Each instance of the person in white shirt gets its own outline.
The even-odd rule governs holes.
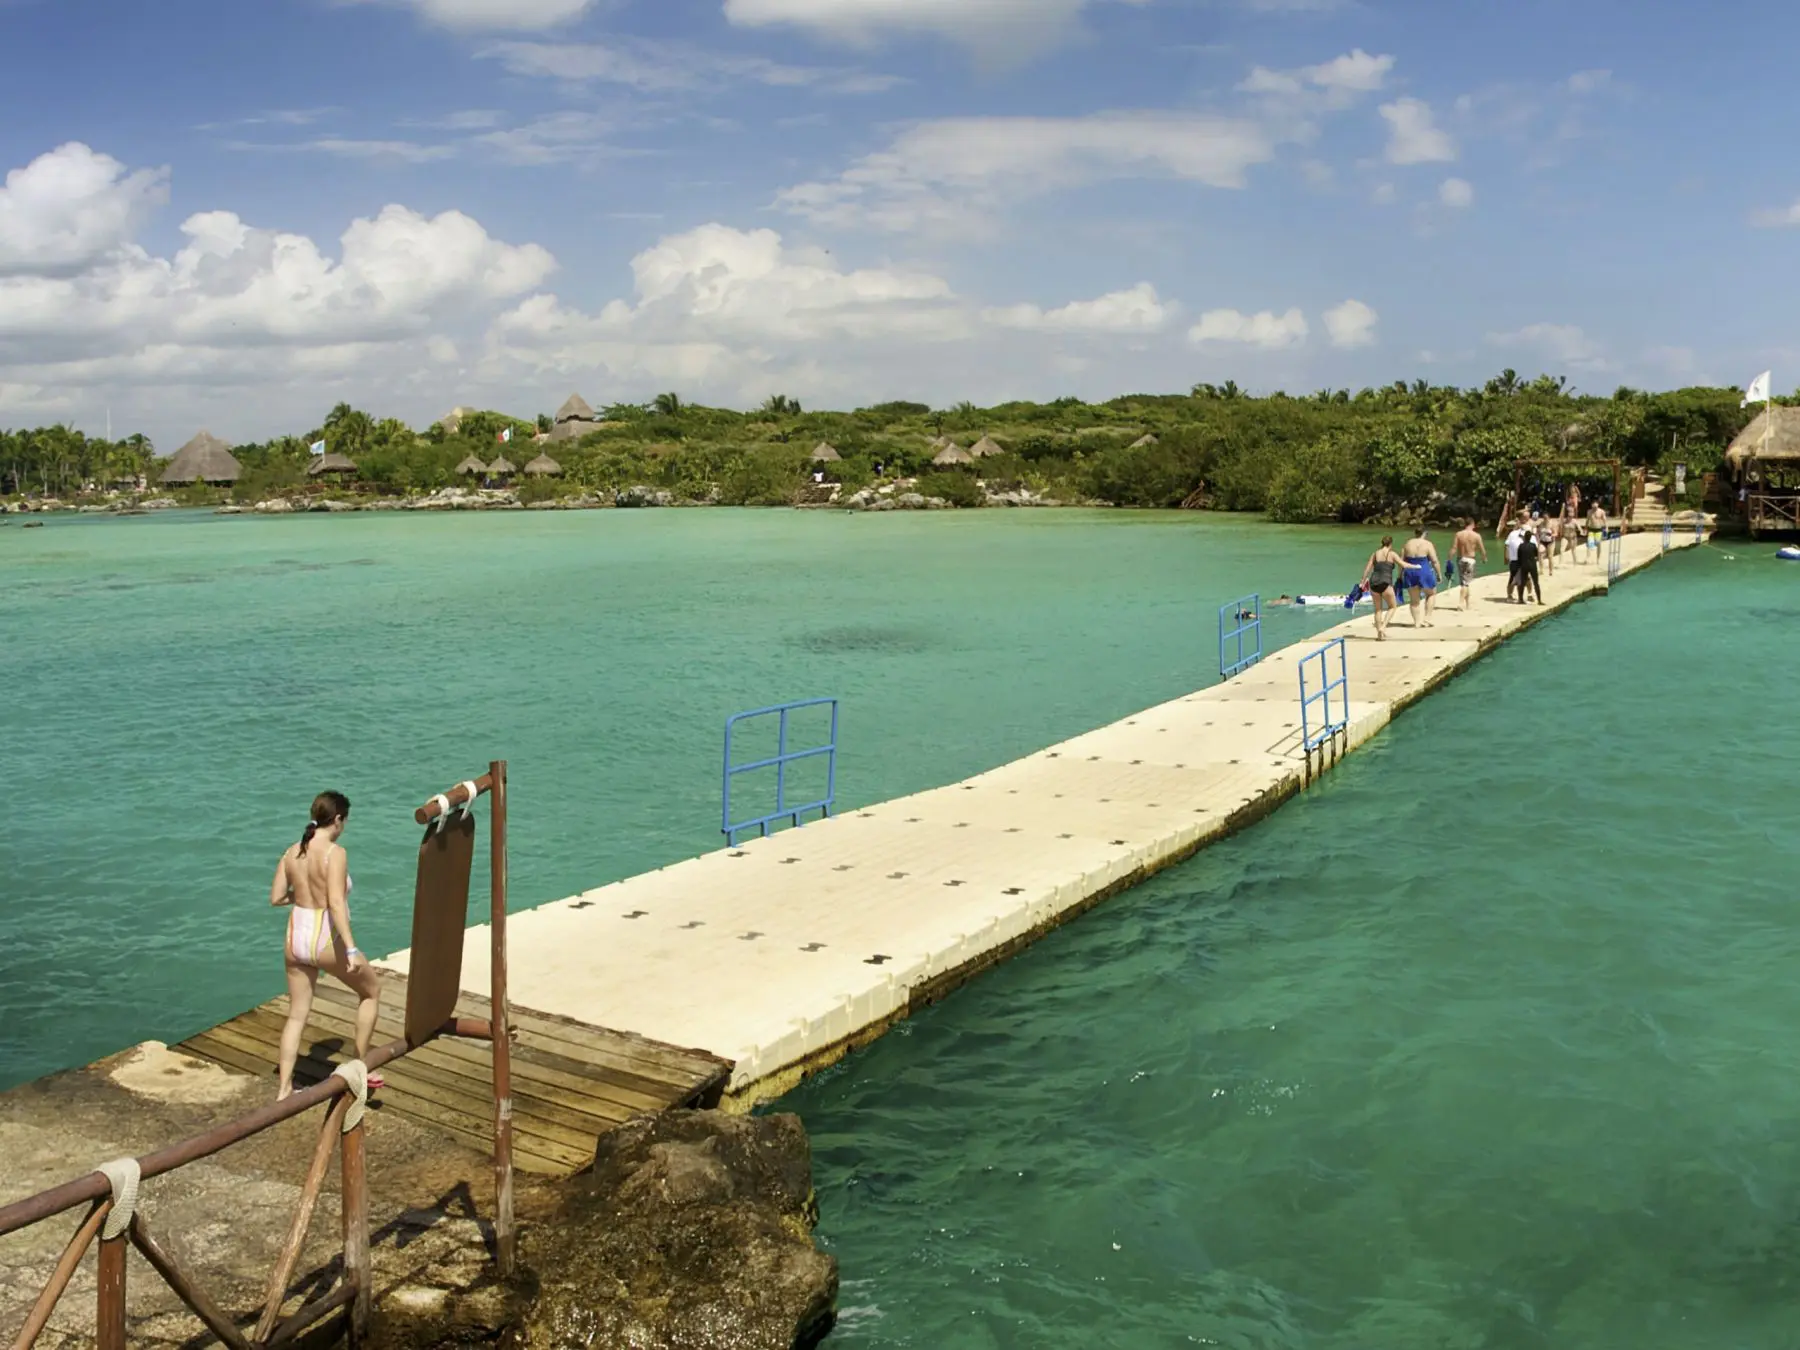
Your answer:
[[[1504,548],[1509,570],[1509,577],[1507,595],[1509,601],[1515,600],[1520,589],[1521,581],[1519,571],[1519,550],[1529,519],[1521,515],[1505,538]]]

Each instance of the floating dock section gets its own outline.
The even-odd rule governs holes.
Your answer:
[[[1508,604],[1502,562],[1476,582],[1468,612],[1458,612],[1454,587],[1440,598],[1433,628],[1411,628],[1404,607],[1381,643],[1366,611],[1324,634],[1271,654],[1229,680],[958,783],[871,806],[679,863],[512,916],[508,923],[512,1000],[562,1024],[629,1033],[668,1046],[696,1047],[730,1066],[726,1101],[740,1105],[771,1098],[1081,911],[1266,814],[1375,734],[1398,712],[1531,623],[1609,587],[1609,581],[1700,540],[1691,532],[1625,536],[1584,566],[1565,560],[1543,582],[1543,606]],[[1341,637],[1349,705],[1317,749],[1304,746],[1298,666],[1305,657]],[[462,986],[476,1000],[486,993],[485,939],[469,941]],[[408,952],[377,964],[404,974]]]

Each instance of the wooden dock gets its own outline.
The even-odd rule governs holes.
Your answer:
[[[520,1170],[550,1176],[569,1176],[592,1163],[597,1136],[634,1116],[678,1107],[716,1105],[729,1076],[730,1063],[702,1051],[680,1049],[628,1033],[607,1031],[513,1005],[512,1009],[514,1158]],[[492,1146],[491,1052],[484,1042],[445,1037],[434,1041],[381,1070],[387,1085],[372,1098],[373,1107],[446,1132],[482,1151]],[[176,1048],[233,1069],[273,1079],[288,1000],[284,995],[190,1038]],[[296,1079],[300,1086],[317,1081],[352,1054],[356,998],[329,980],[320,980]],[[402,1037],[406,977],[383,971],[383,1002],[375,1043]],[[486,1020],[490,1009],[486,998],[464,993],[456,1015]]]
[[[1076,914],[1266,814],[1379,732],[1392,717],[1522,629],[1609,587],[1606,553],[1580,567],[1566,559],[1543,581],[1544,605],[1514,605],[1505,600],[1505,568],[1496,545],[1466,614],[1447,590],[1432,627],[1410,628],[1404,607],[1385,642],[1376,642],[1369,612],[1285,649],[1233,678],[967,780],[716,851],[509,917],[512,997],[587,1027],[624,1028],[667,1044],[702,1046],[732,1067],[725,1100],[740,1105],[771,1098]],[[1345,639],[1349,682],[1348,724],[1326,751],[1303,750],[1297,671],[1302,657],[1337,636]],[[1660,531],[1620,540],[1620,576],[1657,561],[1664,549]],[[471,934],[462,976],[465,991],[486,992],[486,939]],[[402,951],[377,964],[403,973],[410,955]],[[1699,542],[1690,529],[1671,540],[1676,549]]]

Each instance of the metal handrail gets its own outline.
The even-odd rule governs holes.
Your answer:
[[[1617,579],[1622,572],[1622,530],[1612,529],[1607,532],[1606,536],[1608,547],[1608,576],[1609,582]]]
[[[1256,664],[1263,658],[1260,594],[1253,594],[1230,602],[1219,609],[1219,666],[1221,679],[1227,679]],[[1254,636],[1254,644],[1247,647],[1247,638]]]
[[[1674,528],[1672,520],[1666,520],[1662,529],[1662,552],[1666,554],[1672,546]]]
[[[802,816],[815,810],[828,818],[835,802],[835,765],[838,737],[839,700],[832,698],[815,698],[735,714],[726,720],[721,822],[728,844],[735,845],[739,834],[755,828],[766,838],[772,825],[784,820],[797,827],[805,823]],[[776,770],[775,809],[767,814],[735,821],[732,816],[732,780],[741,774],[771,768]],[[739,765],[732,758],[734,732],[739,723],[770,716],[779,717],[776,755]],[[787,765],[820,757],[827,759],[827,779],[824,797],[798,804],[787,803]],[[787,747],[790,715],[799,710],[826,706],[830,708],[829,740],[824,744],[792,752]]]
[[[1349,706],[1346,639],[1339,636],[1300,659],[1299,676],[1303,744],[1306,751],[1311,752],[1348,728]],[[1318,687],[1309,693],[1309,669],[1316,660],[1318,664]],[[1332,693],[1342,690],[1341,715],[1334,716]],[[1313,730],[1312,711],[1315,705],[1321,705],[1321,723],[1317,731]],[[1333,678],[1331,659],[1335,655],[1337,674]]]

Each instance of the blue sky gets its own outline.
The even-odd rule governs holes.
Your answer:
[[[237,441],[308,427],[340,397],[422,426],[458,403],[544,412],[575,389],[597,404],[673,389],[689,398],[746,407],[777,391],[833,407],[904,397],[937,403],[1180,389],[1202,380],[1299,391],[1410,378],[1475,384],[1505,366],[1567,375],[1581,389],[1739,382],[1772,365],[1781,390],[1800,382],[1787,325],[1800,223],[1800,175],[1782,149],[1795,116],[1776,67],[1757,78],[1759,55],[1788,49],[1800,14],[1752,2],[1715,21],[1693,4],[1591,0],[1431,3],[1412,0],[124,0],[0,0],[0,426],[64,419],[92,431],[141,426],[168,449],[202,425]]]

